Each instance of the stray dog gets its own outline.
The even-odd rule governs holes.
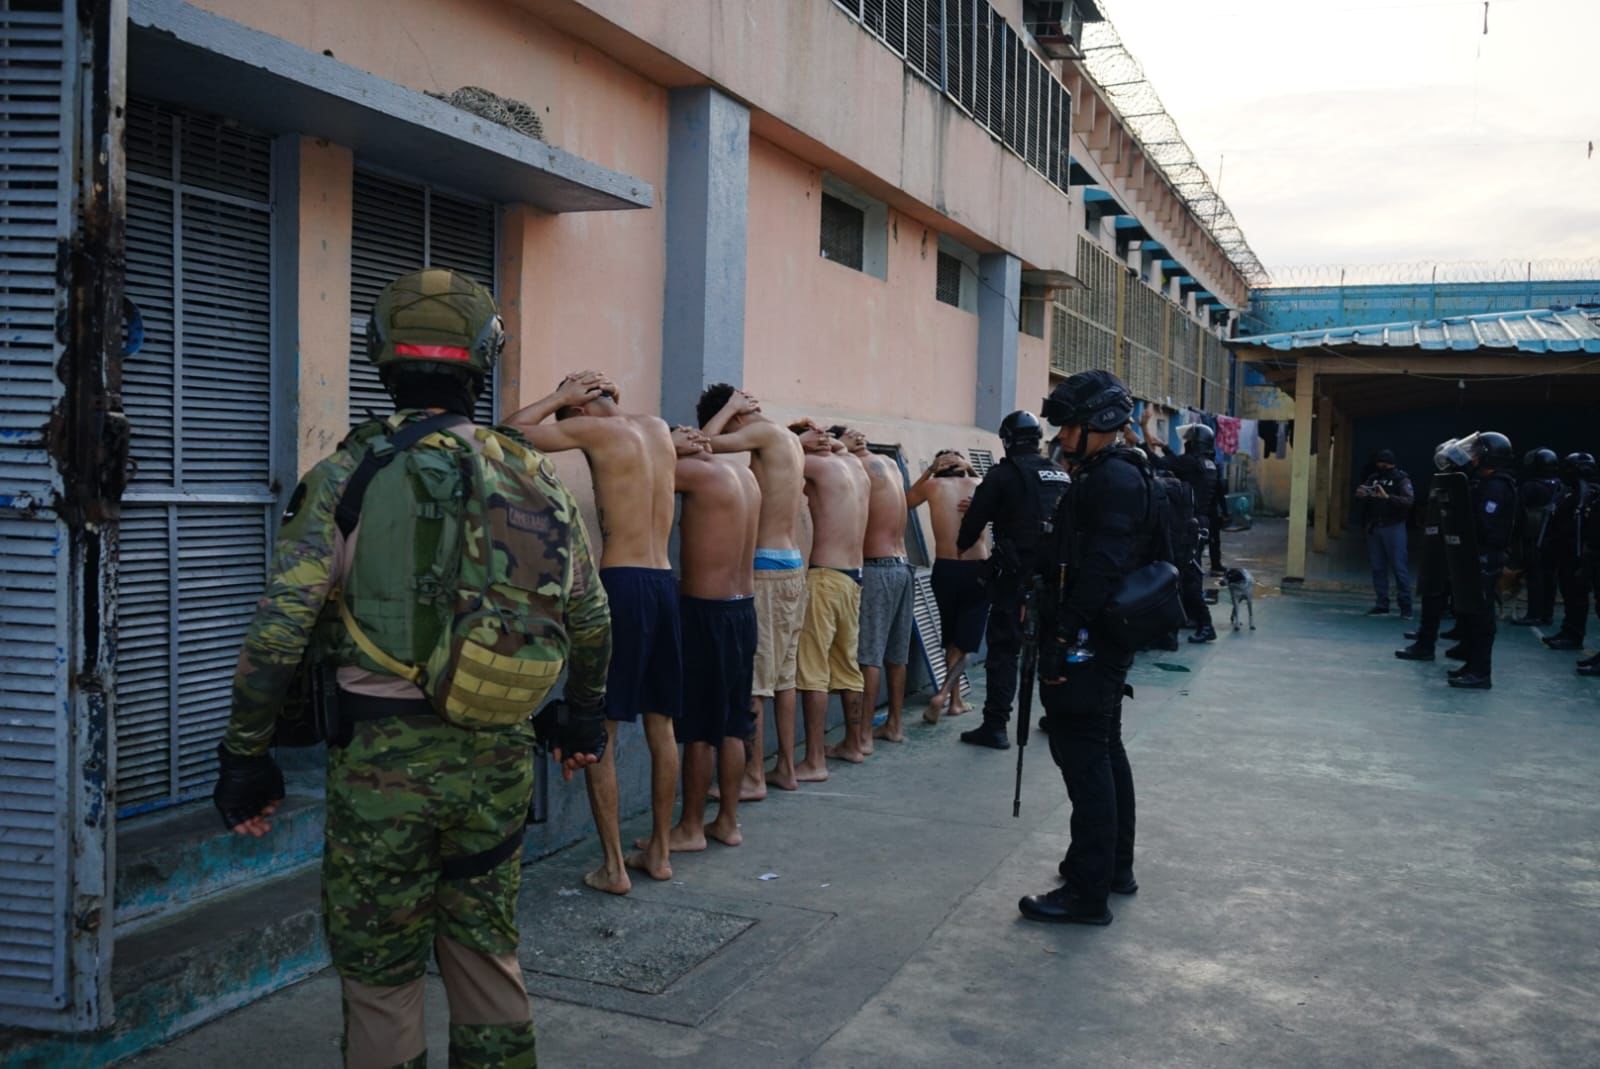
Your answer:
[[[1255,584],[1251,573],[1247,570],[1235,567],[1227,570],[1219,585],[1227,588],[1232,602],[1231,615],[1232,630],[1240,631],[1240,604],[1244,605],[1247,611],[1250,631],[1256,629],[1253,619],[1253,593]]]

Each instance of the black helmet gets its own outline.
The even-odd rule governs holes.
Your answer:
[[[1522,465],[1528,474],[1534,476],[1549,476],[1557,474],[1559,467],[1559,461],[1555,452],[1549,448],[1541,447],[1530,451],[1523,458]]]
[[[1580,479],[1586,479],[1591,480],[1597,477],[1596,459],[1592,454],[1585,452],[1573,452],[1564,457],[1560,464],[1560,471],[1563,476],[1573,480]]]
[[[1195,423],[1178,428],[1177,432],[1184,443],[1184,452],[1188,454],[1213,455],[1215,451],[1215,432],[1205,424]]]
[[[1044,401],[1042,409],[1046,418],[1056,427],[1081,426],[1093,431],[1106,432],[1118,430],[1130,419],[1133,409],[1133,398],[1124,385],[1112,372],[1096,369],[1075,374],[1058,384]]]
[[[1477,433],[1477,447],[1475,451],[1475,457],[1481,465],[1496,469],[1509,468],[1515,461],[1514,450],[1509,438],[1497,432],[1490,431]]]
[[[1032,413],[1026,410],[1017,410],[1006,416],[1001,423],[998,434],[1006,451],[1029,450],[1036,451],[1043,436],[1043,428],[1038,418]]]

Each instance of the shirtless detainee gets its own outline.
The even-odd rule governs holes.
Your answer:
[[[931,581],[941,620],[941,640],[946,656],[946,682],[931,699],[923,719],[935,724],[947,706],[951,717],[970,710],[961,697],[960,681],[965,661],[982,644],[990,604],[985,585],[989,547],[987,538],[980,538],[964,555],[957,551],[957,539],[962,516],[980,481],[971,465],[958,451],[942,450],[905,496],[909,508],[928,503],[935,538],[936,556]]]
[[[869,480],[861,466],[836,440],[808,420],[791,425],[805,450],[805,492],[814,530],[807,579],[807,599],[798,657],[797,686],[801,694],[806,729],[805,758],[794,770],[795,778],[805,783],[827,779],[827,756],[858,764],[865,759],[862,738],[870,734],[870,717],[863,715],[862,689],[864,683],[859,664],[863,547],[868,518]],[[826,717],[830,691],[839,693],[845,716],[845,734],[840,744],[825,748]],[[789,755],[779,753],[780,764]]]
[[[682,813],[669,841],[671,851],[704,851],[708,837],[732,847],[742,842],[736,814],[746,763],[745,745],[754,723],[751,696],[757,640],[754,559],[758,535],[761,495],[755,475],[741,457],[713,456],[708,440],[700,431],[675,427],[673,437],[678,449],[676,485],[683,502],[680,517],[680,605],[683,628],[684,710],[677,734],[684,745]],[[714,762],[721,785],[717,818],[706,824],[705,813]]]
[[[750,452],[750,466],[761,493],[757,546],[754,558],[758,645],[755,659],[752,704],[755,720],[740,801],[765,799],[768,783],[786,790],[796,789],[792,761],[782,762],[771,777],[764,775],[763,699],[772,698],[781,752],[793,755],[796,706],[795,683],[799,635],[804,616],[806,584],[797,531],[804,490],[803,449],[793,433],[762,415],[758,400],[723,382],[707,387],[698,402],[697,417],[716,454]]]
[[[869,481],[870,492],[863,550],[864,560],[858,660],[864,680],[863,724],[856,745],[864,754],[872,754],[874,738],[903,743],[902,716],[914,619],[914,574],[906,554],[905,531],[908,517],[905,482],[898,462],[870,451],[865,433],[840,426],[830,429],[862,468]],[[871,731],[881,676],[887,674],[889,697],[887,720],[882,727]]]
[[[681,713],[683,671],[677,584],[669,564],[668,545],[674,514],[674,474],[678,456],[666,422],[653,416],[624,412],[617,387],[601,374],[592,371],[570,374],[552,394],[514,414],[508,422],[543,452],[582,450],[592,475],[603,546],[599,573],[610,603],[614,644],[605,698],[609,743],[602,761],[586,770],[588,796],[604,854],[604,865],[584,878],[591,888],[622,895],[632,888],[626,867],[640,868],[659,881],[671,878],[668,843],[679,768],[673,723]],[[651,760],[653,828],[648,846],[624,859],[620,837],[615,757],[618,722],[635,722],[642,713]]]

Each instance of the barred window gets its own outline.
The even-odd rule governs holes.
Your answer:
[[[862,209],[830,194],[822,193],[820,251],[824,258],[859,271],[863,269],[864,258],[865,214]]]
[[[961,287],[962,261],[952,254],[941,251],[938,253],[937,268],[936,297],[939,301],[957,307],[961,307]]]

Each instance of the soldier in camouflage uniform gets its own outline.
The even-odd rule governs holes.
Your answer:
[[[362,575],[393,571],[394,547],[413,543],[374,525],[365,559],[340,507],[365,456],[418,422],[441,418],[457,441],[472,441],[472,405],[502,345],[493,297],[465,277],[432,268],[392,282],[375,304],[369,348],[399,411],[357,430],[295,489],[279,532],[271,575],[239,660],[215,800],[226,824],[240,834],[263,835],[284,792],[282,776],[268,750],[303,660],[335,662],[343,732],[329,743],[323,882],[324,923],[332,958],[342,978],[347,1066],[424,1067],[427,1061],[422,1017],[424,974],[431,950],[449,994],[451,1066],[533,1067],[536,1063],[533,1024],[517,958],[514,909],[519,883],[521,834],[534,783],[534,731],[527,717],[494,729],[472,730],[447,722],[412,681],[380,671],[340,621],[347,603],[375,634],[385,625],[382,609],[425,599],[421,590],[385,592],[389,600],[355,599]],[[565,544],[545,546],[533,587],[557,608],[547,644],[551,683],[565,660],[569,716],[553,741],[566,776],[597,761],[605,746],[602,709],[610,646],[609,615],[577,507],[546,461],[530,450],[524,460],[548,509],[542,516],[516,513],[511,522]],[[369,478],[350,496],[372,516],[382,483]],[[481,452],[501,448],[477,434]]]

